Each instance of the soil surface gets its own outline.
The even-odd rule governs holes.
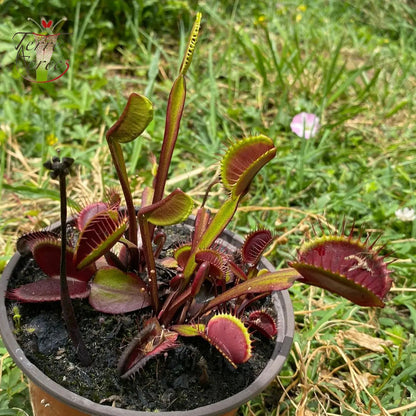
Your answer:
[[[58,302],[31,304],[9,301],[10,318],[13,319],[13,307],[18,306],[21,317],[20,328],[16,328],[16,337],[28,359],[44,372],[49,377],[66,388],[95,402],[127,409],[146,411],[166,411],[191,409],[216,402],[237,393],[248,386],[261,372],[272,354],[274,343],[258,335],[254,337],[254,353],[250,361],[234,369],[220,353],[205,340],[198,338],[181,338],[179,347],[150,360],[141,371],[133,377],[126,380],[120,378],[117,371],[117,362],[122,351],[138,331],[141,322],[152,314],[150,308],[122,315],[111,315],[98,312],[91,308],[87,300],[75,300],[74,306],[86,346],[94,360],[90,367],[82,367],[78,364],[74,350],[68,338]],[[21,259],[9,284],[9,289],[46,277],[38,268],[31,257],[27,256]]]

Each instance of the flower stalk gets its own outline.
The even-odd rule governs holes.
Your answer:
[[[67,278],[66,252],[67,230],[66,226],[67,218],[67,204],[66,177],[69,173],[70,166],[74,163],[74,159],[70,158],[63,158],[61,162],[57,156],[53,160],[45,163],[44,167],[52,171],[50,173],[51,179],[59,179],[60,197],[61,240],[60,273],[60,290],[61,306],[64,320],[67,328],[68,334],[74,346],[81,365],[86,366],[90,365],[92,360],[83,340],[75,314],[72,302],[70,297]]]

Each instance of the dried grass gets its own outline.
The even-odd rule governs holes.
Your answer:
[[[43,228],[59,220],[59,202],[43,197],[34,195],[29,197],[18,191],[3,189],[0,202],[0,225],[1,229],[0,240],[0,253],[6,253],[14,244],[19,236],[35,229]],[[6,164],[4,172],[3,183],[12,186],[23,183],[36,189],[48,181],[48,172],[41,173],[41,160],[37,158],[27,159],[22,151],[17,138],[10,134],[3,149],[6,153]],[[82,206],[89,202],[103,197],[104,190],[102,166],[104,166],[104,157],[103,152],[97,151],[92,162],[93,170],[87,173],[81,166],[74,172],[68,184],[68,194]],[[51,180],[50,189],[58,189],[55,182]],[[71,214],[76,213],[72,210]]]
[[[272,415],[321,416],[333,416],[348,413],[359,416],[404,414],[406,410],[416,408],[416,402],[390,409],[384,408],[377,396],[371,393],[369,388],[378,380],[379,376],[362,369],[367,367],[366,363],[371,361],[376,353],[384,353],[384,347],[392,348],[393,342],[372,337],[359,329],[363,329],[376,331],[376,327],[372,324],[370,316],[370,323],[363,323],[349,319],[328,321],[317,330],[313,337],[302,346],[296,341],[291,351],[291,356],[295,363],[296,371],[291,377],[279,376],[277,382],[283,392]],[[333,308],[334,304],[318,306],[314,295],[315,288],[311,288],[310,303],[316,305],[307,310],[295,312],[299,315],[310,316],[315,312]],[[337,336],[329,342],[323,336],[329,327],[345,326],[345,329],[339,330]],[[329,363],[342,362],[332,369]],[[316,341],[321,345],[316,347]],[[334,409],[339,409],[334,413]]]

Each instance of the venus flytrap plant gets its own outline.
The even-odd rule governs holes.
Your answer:
[[[46,231],[24,235],[18,242],[18,251],[31,254],[48,278],[22,286],[8,293],[9,298],[25,302],[57,301],[63,298],[59,291],[60,249],[65,246],[66,270],[69,298],[87,298],[94,309],[103,313],[119,314],[150,307],[153,315],[138,329],[137,334],[123,352],[118,363],[119,376],[126,378],[140,370],[149,359],[176,347],[181,337],[201,337],[213,345],[234,366],[246,362],[252,355],[253,347],[249,329],[258,331],[270,339],[277,334],[275,319],[267,310],[256,307],[258,301],[272,292],[287,289],[297,280],[324,288],[363,306],[384,306],[383,300],[392,283],[384,260],[368,239],[362,242],[343,232],[339,235],[316,237],[301,247],[296,260],[287,268],[275,271],[259,269],[262,254],[275,238],[270,231],[260,229],[249,234],[238,253],[232,252],[219,238],[232,219],[259,171],[276,156],[277,150],[272,139],[264,135],[248,137],[235,141],[222,157],[220,181],[226,194],[225,201],[213,216],[203,203],[197,210],[193,231],[188,241],[182,241],[169,257],[160,258],[168,226],[186,221],[194,206],[192,198],[178,188],[165,196],[165,187],[173,152],[178,136],[186,95],[186,75],[195,49],[201,17],[198,13],[185,55],[168,100],[164,138],[152,187],[145,188],[139,206],[135,207],[131,192],[121,144],[135,140],[149,124],[153,116],[152,104],[147,98],[137,94],[131,94],[119,119],[108,131],[106,137],[125,200],[126,210],[120,209],[121,198],[114,191],[109,194],[108,200],[87,205],[78,215],[75,224],[79,234],[76,245],[66,241],[65,232],[59,237]],[[160,269],[169,275],[167,283],[160,278]]]

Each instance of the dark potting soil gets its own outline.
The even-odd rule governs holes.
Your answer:
[[[16,337],[27,358],[49,377],[66,388],[95,402],[127,409],[147,411],[162,411],[185,410],[211,404],[237,393],[247,387],[261,372],[267,363],[273,351],[274,343],[260,336],[254,336],[254,356],[246,363],[233,368],[219,352],[206,341],[198,337],[190,338],[180,338],[180,346],[152,359],[134,376],[126,380],[120,378],[117,371],[117,362],[122,351],[138,331],[141,322],[151,316],[150,308],[121,315],[111,315],[97,312],[89,305],[88,300],[77,300],[73,303],[86,346],[93,358],[93,364],[88,367],[81,367],[77,362],[77,358],[71,343],[68,339],[60,308],[59,302],[31,304],[8,301],[11,320],[16,313],[15,306],[17,306],[21,317],[19,326],[16,330]],[[9,289],[45,277],[30,256],[21,259],[9,284]]]

